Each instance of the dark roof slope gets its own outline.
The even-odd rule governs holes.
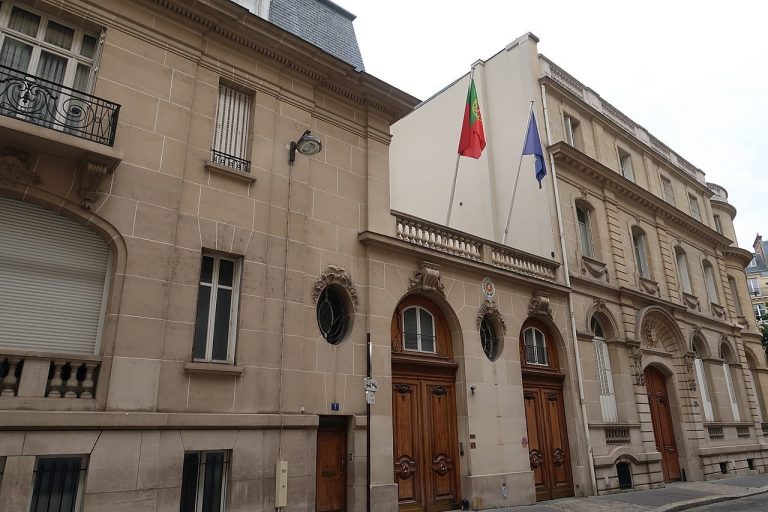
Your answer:
[[[271,0],[270,5],[269,21],[281,28],[311,43],[330,54],[364,71],[364,66],[353,25],[354,15],[328,0]]]

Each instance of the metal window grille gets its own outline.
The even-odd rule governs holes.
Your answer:
[[[248,136],[252,96],[223,85],[220,85],[216,114],[214,136],[211,161],[246,172],[250,172],[250,162],[246,160],[248,147]]]
[[[34,473],[34,487],[30,512],[74,512],[80,509],[80,503],[82,488],[87,468],[83,457],[42,457],[37,459],[36,467]]]
[[[220,512],[225,511],[227,478],[230,457],[228,451],[196,451],[185,453],[184,457],[180,508],[180,512]]]

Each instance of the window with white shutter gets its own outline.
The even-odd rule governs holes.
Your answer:
[[[96,353],[105,306],[105,294],[110,258],[108,246],[98,235],[78,223],[52,212],[33,205],[0,197],[0,347],[13,350],[86,354]]]
[[[727,389],[728,395],[733,417],[733,421],[737,422],[741,421],[740,413],[733,382],[733,376],[731,370],[730,364],[733,360],[732,352],[726,344],[722,344],[720,350],[720,356],[723,360],[722,366]]]
[[[593,317],[591,323],[591,327],[594,334],[593,341],[596,357],[596,369],[600,392],[600,399],[603,422],[617,422],[618,418],[615,398],[609,354],[603,330],[597,319]]]
[[[212,162],[246,172],[250,172],[250,161],[248,160],[249,132],[252,96],[224,85],[220,85],[216,114],[212,152]]]
[[[714,417],[712,404],[708,388],[708,384],[706,376],[705,368],[698,349],[694,343],[693,349],[694,353],[694,367],[696,374],[696,379],[698,383],[704,412],[704,420],[709,422],[714,421]]]

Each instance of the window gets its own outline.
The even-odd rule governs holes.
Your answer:
[[[638,227],[632,227],[632,239],[634,251],[636,259],[638,273],[642,277],[648,279],[650,278],[650,273],[648,264],[646,236]]]
[[[579,132],[580,126],[579,121],[569,115],[565,114],[563,116],[564,121],[565,135],[565,142],[573,147],[577,147],[577,142],[579,139]]]
[[[663,199],[668,203],[674,206],[675,205],[675,201],[673,189],[671,181],[667,178],[661,177],[662,193]]]
[[[698,199],[693,195],[689,195],[689,201],[691,216],[698,221],[702,221],[699,205]]]
[[[577,205],[576,210],[580,241],[583,255],[589,257],[593,256],[592,238],[590,222],[590,211],[583,206]]]
[[[529,327],[523,332],[525,359],[528,364],[547,366],[549,365],[545,336],[543,332],[533,327]]]
[[[694,367],[696,374],[696,378],[699,386],[704,414],[704,421],[714,421],[713,409],[708,389],[708,384],[705,370],[703,362],[701,358],[699,350],[697,346],[697,341],[694,341],[693,349],[694,355]]]
[[[728,281],[731,294],[732,295],[735,309],[738,316],[743,316],[743,311],[740,300],[736,283],[734,278],[728,275]]]
[[[723,230],[722,223],[720,215],[715,214],[714,217],[715,228],[718,233],[723,234]]]
[[[768,309],[767,309],[765,304],[759,303],[761,304],[753,304],[753,309],[755,317],[758,322],[762,322],[764,317],[768,313]]]
[[[404,348],[407,350],[432,353],[436,352],[435,324],[433,315],[425,309],[419,306],[413,306],[403,310],[403,332]]]
[[[490,361],[495,361],[499,354],[499,347],[500,345],[493,322],[489,315],[485,315],[481,321],[480,330],[481,345],[485,354]]]
[[[706,287],[709,302],[716,304],[719,304],[719,299],[715,282],[714,273],[712,266],[706,259],[703,263],[703,267]]]
[[[726,383],[729,400],[731,407],[734,422],[738,422],[741,421],[739,407],[736,399],[735,390],[733,383],[733,376],[731,372],[730,363],[732,358],[730,350],[724,344],[721,345],[720,356],[723,360],[722,366]]]
[[[229,462],[229,451],[196,451],[184,453],[180,508],[180,512],[220,512],[225,510],[226,506],[227,477]]]
[[[29,512],[74,512],[80,510],[85,476],[87,468],[83,457],[37,457],[33,478],[34,482],[33,493]]]
[[[677,264],[680,283],[683,293],[692,294],[691,284],[687,264],[686,253],[679,247],[675,247],[675,252]]]
[[[617,410],[612,380],[612,376],[610,360],[604,332],[597,318],[593,317],[591,321],[591,328],[593,332],[593,344],[595,349],[597,377],[600,390],[600,399],[603,422],[614,422],[618,421]]]
[[[334,285],[328,285],[323,290],[318,299],[316,311],[318,325],[323,336],[330,344],[337,344],[342,340],[348,331],[349,321],[349,308],[344,296],[344,292],[341,288]]]
[[[751,261],[750,262],[747,267],[750,268],[756,267],[757,265],[756,259],[754,255]]]
[[[747,280],[749,292],[751,296],[759,296],[761,293],[758,280],[756,279],[751,278]]]
[[[246,172],[250,172],[250,163],[247,159],[249,146],[249,127],[251,110],[252,96],[224,85],[220,85],[216,114],[212,152],[212,162]]]
[[[620,168],[623,176],[630,181],[635,182],[635,178],[633,170],[631,155],[625,151],[619,149],[618,151]]]
[[[234,352],[239,292],[240,261],[215,254],[204,254],[202,258],[193,351],[194,360],[227,363],[234,363]]]
[[[106,306],[110,252],[105,240],[79,223],[37,206],[5,198],[0,198],[0,306],[0,347],[13,350],[86,354],[91,355],[96,353]]]
[[[80,27],[56,20],[43,13],[38,13],[26,6],[22,7],[6,1],[0,8],[0,65],[25,73],[80,91],[87,92],[92,83],[92,73],[99,43],[98,34],[84,32]]]
[[[251,12],[265,19],[269,19],[270,0],[231,0],[235,3],[246,8]]]

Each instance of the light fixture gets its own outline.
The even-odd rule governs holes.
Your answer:
[[[320,139],[312,135],[311,134],[310,130],[306,130],[298,140],[290,143],[290,150],[289,163],[294,163],[297,151],[303,155],[308,156],[314,155],[318,153],[322,150],[322,145]]]

